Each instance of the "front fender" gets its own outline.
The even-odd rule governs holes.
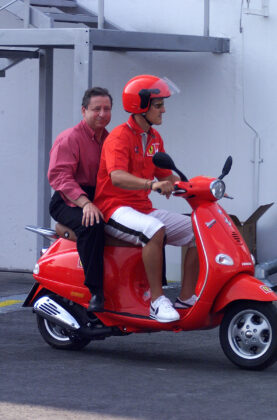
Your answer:
[[[43,286],[36,282],[35,282],[33,286],[22,305],[24,307],[32,307],[34,302],[39,295],[40,295],[42,291],[49,292]]]
[[[221,291],[217,297],[213,306],[212,312],[215,313],[220,311],[226,306],[230,303],[237,300],[245,300],[268,301],[277,301],[277,296],[272,289],[265,285],[254,277],[243,273],[236,276],[229,282],[225,286]]]

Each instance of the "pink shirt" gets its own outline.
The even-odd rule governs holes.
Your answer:
[[[66,196],[72,200],[76,200],[82,195],[87,195],[82,189],[80,185],[95,187],[100,158],[101,151],[104,140],[107,137],[108,133],[105,129],[100,143],[95,139],[95,133],[83,119],[79,124],[62,132],[56,139],[50,152],[50,160],[48,172],[49,183],[53,189],[60,192],[67,205],[74,207],[75,205],[65,197]]]

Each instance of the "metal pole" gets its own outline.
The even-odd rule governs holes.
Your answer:
[[[209,30],[210,12],[210,0],[204,0],[204,36],[209,36]]]
[[[98,29],[104,29],[104,0],[98,0]]]
[[[38,226],[49,227],[50,225],[49,205],[51,194],[51,189],[47,177],[47,173],[49,161],[49,154],[52,144],[52,124],[53,88],[53,48],[50,48],[40,51],[39,68],[39,87],[38,138],[38,179],[37,202],[37,222]],[[37,236],[37,248],[38,256],[41,249],[47,245],[47,239],[39,235]]]
[[[81,118],[81,108],[82,98],[85,92],[88,88],[92,87],[92,63],[93,53],[92,34],[90,29],[81,29],[76,32],[74,48],[74,54],[73,97],[73,124],[77,124]]]
[[[24,28],[29,28],[30,22],[30,0],[24,0],[25,7],[24,18]]]

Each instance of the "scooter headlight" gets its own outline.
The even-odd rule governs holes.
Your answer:
[[[217,200],[221,199],[224,195],[225,191],[225,185],[223,181],[221,180],[214,180],[210,185],[210,190],[213,195]]]

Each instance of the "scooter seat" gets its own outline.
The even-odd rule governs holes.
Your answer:
[[[58,237],[62,238],[76,242],[77,240],[76,234],[75,234],[73,230],[72,230],[66,226],[58,222],[55,226],[55,230]],[[141,245],[135,245],[130,243],[113,237],[105,233],[105,246],[129,247],[141,247]]]

